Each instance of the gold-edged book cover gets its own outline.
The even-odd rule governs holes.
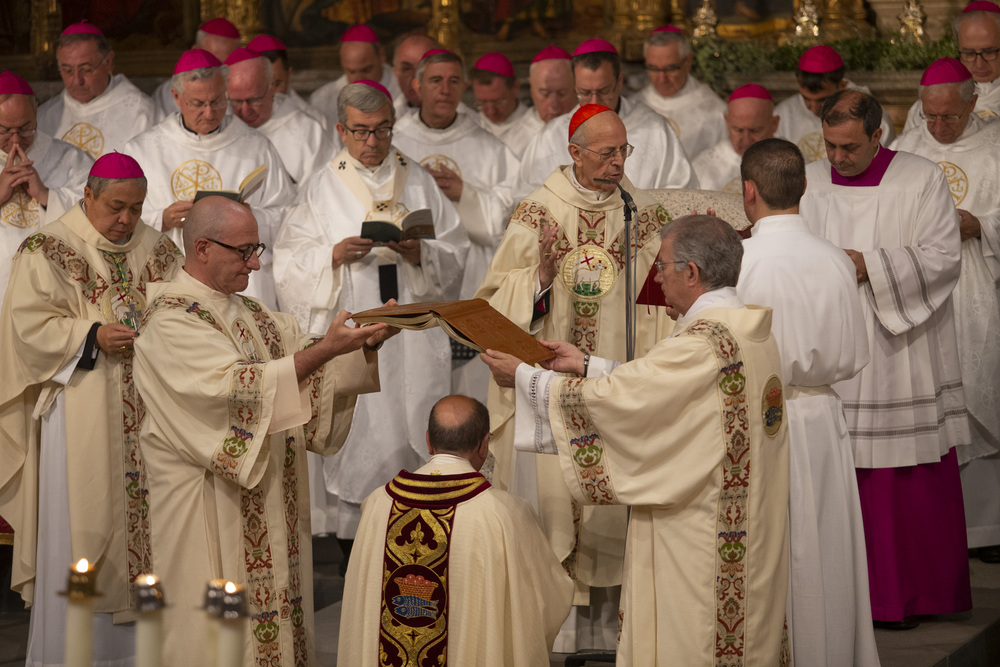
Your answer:
[[[352,319],[359,324],[382,322],[402,329],[421,330],[439,326],[452,338],[480,352],[491,349],[510,354],[531,365],[555,357],[554,353],[545,347],[482,299],[445,302],[425,302],[366,310],[352,315]]]

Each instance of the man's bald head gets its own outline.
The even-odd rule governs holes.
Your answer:
[[[477,466],[472,457],[488,440],[489,430],[489,413],[484,405],[471,397],[460,395],[451,395],[440,399],[432,408],[429,419],[427,436],[429,445],[434,453],[447,453],[469,459],[477,469],[482,465],[481,460]]]
[[[356,41],[345,41],[340,44],[339,52],[341,67],[349,82],[353,83],[359,80],[365,80],[380,81],[382,76],[382,66],[384,55],[381,45],[377,43]]]
[[[264,248],[259,242],[257,222],[249,207],[222,196],[209,196],[195,203],[186,217],[183,227],[183,237],[186,257],[184,269],[190,276],[214,290],[227,295],[242,292],[247,288],[251,272],[260,269],[258,254]]]
[[[731,144],[738,155],[742,155],[750,146],[759,141],[773,137],[778,125],[779,118],[774,115],[774,105],[772,100],[753,97],[743,97],[729,101],[725,118]]]
[[[183,227],[183,241],[185,254],[192,254],[195,242],[199,239],[204,238],[219,239],[227,225],[227,215],[238,213],[237,209],[248,212],[246,207],[225,197],[211,196],[200,200],[193,205],[185,219]]]
[[[229,102],[232,112],[251,127],[257,128],[269,120],[273,114],[275,89],[273,85],[274,71],[270,63],[264,56],[252,58],[229,65],[229,76],[227,86]]]
[[[552,58],[532,63],[529,68],[529,78],[530,92],[533,104],[543,121],[547,122],[560,115],[567,113],[573,109],[577,102],[575,94],[573,72],[570,60]]]

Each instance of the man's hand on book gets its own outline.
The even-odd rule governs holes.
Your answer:
[[[548,370],[565,373],[571,373],[582,376],[585,372],[584,365],[585,353],[566,341],[549,341],[539,340],[540,344],[554,352],[556,357],[539,363],[542,367]]]
[[[419,239],[412,239],[399,242],[389,241],[388,247],[403,257],[404,259],[412,264],[419,266],[421,261],[421,248]]]
[[[345,263],[352,263],[361,259],[371,252],[374,245],[372,240],[363,238],[359,236],[352,236],[344,239],[339,243],[334,246],[332,256],[332,265],[334,269]]]
[[[498,386],[503,387],[515,387],[515,375],[517,367],[522,363],[518,358],[512,355],[488,349],[485,353],[479,354],[480,358],[490,369],[494,379]]]
[[[373,333],[370,337],[365,340],[363,348],[368,351],[377,351],[385,341],[399,333],[402,329],[385,324],[385,328]],[[398,305],[396,299],[389,299],[382,307],[394,307]],[[371,325],[358,324],[359,327],[366,327]]]

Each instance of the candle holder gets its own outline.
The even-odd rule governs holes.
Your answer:
[[[138,612],[148,612],[157,611],[166,607],[164,598],[159,578],[155,575],[151,574],[139,574],[135,580],[135,586],[136,604]]]
[[[65,647],[66,667],[91,667],[93,652],[93,610],[94,600],[99,594],[96,590],[97,571],[86,559],[82,559],[70,568],[66,590],[59,594],[67,597]]]
[[[221,618],[222,610],[222,604],[225,593],[225,586],[228,582],[223,579],[214,579],[207,582],[204,596],[203,607],[210,617]]]
[[[100,596],[101,594],[96,591],[96,581],[97,577],[96,570],[86,559],[82,559],[70,568],[65,592],[61,590],[58,594],[72,600],[77,601]]]

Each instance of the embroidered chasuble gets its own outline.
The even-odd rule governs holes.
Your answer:
[[[661,96],[652,84],[647,84],[635,95],[635,99],[665,118],[678,137],[687,155],[692,158],[729,137],[723,116],[727,111],[727,104],[708,86],[689,75],[683,87],[676,93],[669,97]],[[704,189],[708,189],[699,179],[699,184]]]
[[[797,145],[802,153],[807,164],[827,157],[822,128],[822,120],[807,107],[801,94],[795,94],[774,106],[774,115],[779,116],[779,123],[775,136],[786,139]],[[880,140],[883,146],[889,146],[896,137],[894,126],[891,118],[887,112],[883,110],[883,119],[880,127],[883,132]],[[871,94],[868,88],[848,82],[847,88]]]
[[[692,165],[697,175],[700,187],[706,190],[712,190],[742,195],[742,184],[740,172],[742,158],[733,148],[728,136],[723,140],[696,156],[692,161]]]
[[[421,166],[433,168],[446,167],[463,179],[463,190],[460,200],[454,203],[463,226],[471,242],[466,261],[459,298],[469,300],[478,288],[504,232],[504,225],[514,204],[511,192],[520,162],[503,143],[480,126],[474,114],[458,111],[452,125],[443,129],[429,128],[415,112],[397,120],[394,130],[393,145],[405,155],[417,160]]]
[[[491,305],[538,339],[568,341],[589,353],[625,362],[625,283],[623,202],[617,190],[598,202],[595,193],[585,195],[570,182],[570,167],[562,167],[551,174],[544,186],[518,205],[477,297],[487,299]],[[624,508],[585,508],[574,502],[562,483],[555,459],[513,453],[514,396],[512,390],[499,388],[491,380],[488,405],[491,417],[491,451],[497,459],[492,483],[523,497],[537,497],[537,510],[553,549],[579,583],[589,586],[612,586],[620,583],[626,516]],[[659,229],[668,219],[666,211],[625,179],[622,185],[634,195],[638,209],[639,233],[636,245],[637,290],[660,248]],[[558,273],[549,292],[546,312],[540,321],[532,322],[538,280],[539,242],[544,227],[557,228],[556,252]],[[636,306],[636,354],[642,354],[672,330],[673,324],[662,307]],[[534,470],[519,473],[527,465]]]
[[[578,503],[590,505],[630,505],[617,656],[617,665],[681,665],[697,667],[773,666],[790,664],[785,626],[788,567],[788,444],[778,350],[770,331],[770,308],[707,307],[635,361],[615,367],[608,376],[591,379],[561,376],[521,365],[517,371],[518,419],[527,421],[527,433],[540,433],[543,421],[550,438],[534,437],[518,444],[554,457],[564,483]]]
[[[32,198],[23,187],[17,187],[7,202],[0,202],[0,294],[5,293],[12,258],[24,239],[43,225],[54,221],[75,205],[82,195],[93,159],[84,152],[69,144],[55,139],[41,131],[37,131],[32,145],[25,151],[42,181],[49,190],[48,206],[43,208],[40,203]],[[0,151],[0,161],[6,163],[7,153]]]
[[[340,447],[348,433],[357,393],[378,390],[377,362],[359,351],[333,359],[300,385],[296,383],[293,354],[317,340],[302,334],[291,316],[273,312],[251,298],[218,293],[181,271],[175,280],[151,290],[136,349],[135,382],[148,407],[140,438],[148,473],[153,567],[172,597],[164,616],[164,665],[206,665],[204,612],[199,611],[207,581],[220,577],[246,586],[250,604],[243,665],[267,666],[311,664],[314,660],[312,570],[306,449],[330,456]]]
[[[977,117],[987,122],[991,122],[1000,118],[1000,78],[988,83],[975,82],[975,92],[977,96],[974,112]],[[904,134],[915,128],[926,125],[926,121],[920,118],[920,112],[923,108],[919,95],[917,100],[912,104],[908,111],[904,127]]]
[[[301,184],[316,171],[324,166],[337,151],[333,138],[337,132],[328,132],[321,122],[300,109],[290,98],[280,94],[275,94],[273,115],[256,129],[268,138],[279,154],[286,170],[294,182]]]
[[[382,305],[380,267],[395,267],[400,303],[457,299],[461,270],[469,243],[455,211],[431,177],[412,160],[392,148],[382,164],[372,171],[352,159],[346,148],[304,184],[275,241],[275,267],[279,300],[304,330],[325,331],[340,310],[357,312]],[[438,327],[427,331],[390,338],[381,349],[382,392],[360,396],[354,416],[354,427],[340,452],[323,463],[326,478],[320,489],[336,495],[341,501],[340,526],[317,526],[320,532],[336,532],[342,539],[354,534],[357,518],[345,521],[343,502],[352,503],[356,514],[362,501],[404,467],[416,468],[426,457],[426,417],[435,402],[450,392],[451,348],[447,335]],[[421,240],[421,264],[416,266],[388,248],[377,249],[355,261],[332,268],[333,247],[347,237],[359,235],[364,220],[382,220],[397,224],[407,212],[423,208],[431,209],[437,238]]]
[[[39,106],[37,116],[38,128],[51,136],[57,137],[85,151],[95,160],[103,154],[122,150],[127,141],[155,125],[157,121],[155,103],[120,73],[112,76],[109,86],[101,95],[86,103],[81,103],[71,97],[66,90]]]
[[[856,375],[869,359],[867,336],[853,264],[843,251],[811,233],[800,215],[778,215],[761,218],[752,226],[752,238],[745,240],[741,271],[736,290],[743,301],[773,308],[772,331],[780,352],[789,438],[790,491],[789,506],[791,555],[789,625],[795,664],[819,667],[879,664],[872,623],[864,529],[852,448],[841,400],[829,385]]]
[[[864,254],[869,280],[859,285],[872,360],[858,375],[833,386],[843,400],[854,447],[855,463],[858,468],[889,468],[937,462],[949,449],[969,442],[951,295],[960,273],[960,246],[957,214],[943,171],[929,160],[901,151],[895,153],[881,146],[868,171],[847,180],[835,173],[827,159],[807,166],[808,187],[801,203],[801,212],[811,231],[839,247],[858,250]],[[901,405],[913,406],[905,411],[897,408]]]
[[[689,162],[689,158],[676,135],[665,119],[641,102],[621,97],[618,113],[626,128],[629,143],[634,146],[634,152],[625,162],[625,174],[637,189],[698,188],[698,182]],[[568,129],[573,114],[579,106],[569,112],[551,120],[528,146],[521,158],[521,165],[514,191],[515,199],[520,199],[541,186],[555,169],[572,162],[568,152]]]
[[[129,141],[123,150],[139,162],[148,179],[148,189],[144,207],[144,217],[154,228],[161,228],[163,210],[176,201],[192,200],[198,190],[223,190],[238,191],[241,181],[261,164],[268,168],[263,185],[247,199],[257,221],[260,241],[268,247],[260,257],[261,270],[252,272],[247,294],[263,301],[270,309],[275,306],[271,257],[274,238],[287,210],[294,198],[295,190],[277,151],[263,134],[249,127],[235,116],[224,116],[218,131],[202,136],[184,128],[181,115],[177,113]],[[169,229],[168,236],[183,249],[182,229]]]
[[[344,667],[361,665],[514,667],[547,664],[553,640],[570,607],[572,583],[549,548],[530,507],[523,500],[495,489],[465,459],[440,453],[413,474],[403,470],[384,487],[374,491],[364,502],[362,520],[346,576],[337,663]]]
[[[10,284],[0,320],[0,420],[2,436],[0,443],[0,512],[16,528],[12,585],[29,604],[38,590],[47,591],[46,604],[62,600],[54,594],[65,580],[65,562],[53,571],[36,570],[36,535],[51,530],[46,516],[39,517],[39,494],[48,494],[47,483],[66,488],[69,502],[68,535],[51,535],[50,540],[71,541],[74,562],[83,557],[98,566],[97,589],[103,594],[95,599],[95,612],[112,612],[119,621],[134,620],[134,577],[150,570],[146,470],[139,452],[138,433],[145,412],[133,382],[133,357],[98,353],[91,371],[76,365],[81,351],[97,347],[87,336],[94,324],[123,323],[137,327],[152,283],[171,278],[180,265],[180,252],[169,239],[140,221],[128,242],[116,245],[96,231],[78,203],[61,217],[25,238],[13,261]],[[39,418],[51,411],[62,411],[58,416],[66,426],[65,467],[61,477],[39,466]],[[62,644],[62,635],[49,640]],[[60,518],[68,510],[59,507]]]
[[[517,108],[503,123],[494,123],[481,112],[478,114],[477,118],[482,127],[502,141],[518,159],[522,156],[527,146],[542,129],[546,123],[541,119],[535,108],[529,107],[522,102],[518,102]]]

